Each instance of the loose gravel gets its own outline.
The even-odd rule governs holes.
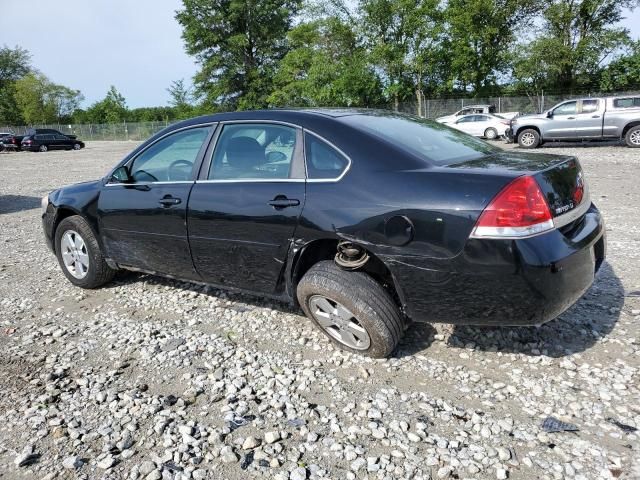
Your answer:
[[[0,155],[0,477],[10,479],[277,479],[593,479],[640,479],[640,187],[640,151],[615,145],[546,147],[542,152],[576,154],[584,166],[593,197],[607,221],[608,258],[589,293],[558,319],[536,328],[485,328],[413,325],[391,359],[373,360],[337,351],[298,311],[270,301],[219,291],[214,288],[139,274],[123,274],[104,289],[86,291],[74,287],[64,278],[53,255],[44,246],[40,223],[40,197],[58,186],[100,176],[136,144],[125,142],[94,142],[81,152],[17,153]]]

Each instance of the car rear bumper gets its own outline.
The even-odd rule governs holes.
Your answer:
[[[590,287],[605,257],[606,247],[604,223],[598,210],[592,205],[586,214],[571,225],[534,237],[518,240],[469,240],[462,254],[439,265],[431,259],[389,258],[385,259],[399,285],[407,313],[414,321],[480,325],[539,325],[555,318],[575,303]]]

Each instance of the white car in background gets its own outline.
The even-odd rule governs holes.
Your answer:
[[[449,123],[447,125],[458,130],[477,137],[482,137],[490,140],[494,140],[505,135],[510,125],[510,121],[498,115],[486,114],[473,114],[459,117],[455,122]]]
[[[493,105],[484,104],[486,105],[469,105],[458,111],[453,114],[436,118],[436,121],[440,123],[451,124],[455,123],[462,116],[474,114],[488,114],[493,115],[497,114],[497,108]],[[505,119],[509,120],[517,116],[519,112],[500,112],[499,115]]]

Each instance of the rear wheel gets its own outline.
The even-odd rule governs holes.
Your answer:
[[[530,149],[537,148],[540,144],[540,135],[536,130],[532,129],[526,129],[518,134],[518,142],[519,146],[523,148]]]
[[[640,148],[640,125],[632,127],[628,130],[625,136],[625,142],[628,147],[636,148]]]
[[[74,143],[73,148],[75,150],[79,150],[81,149],[81,145],[78,143]]]
[[[398,308],[389,293],[371,277],[363,272],[342,270],[332,261],[322,261],[313,266],[303,277],[297,287],[297,298],[305,313],[323,332],[332,342],[342,349],[376,358],[383,358],[390,355],[399,342],[404,330],[403,321]]]
[[[498,132],[495,128],[491,127],[486,129],[484,133],[484,137],[489,140],[495,140],[498,136]]]
[[[115,274],[115,270],[110,268],[106,263],[94,234],[84,218],[76,215],[63,219],[55,231],[55,250],[61,269],[69,281],[77,286],[90,289],[98,287],[110,281]]]
[[[48,151],[48,147],[45,145],[40,145],[39,150],[41,152],[46,152]]]

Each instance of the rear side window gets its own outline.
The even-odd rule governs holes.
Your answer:
[[[592,100],[583,100],[582,103],[582,113],[592,113],[597,111],[598,109],[598,105],[599,101],[596,99]]]
[[[323,141],[313,135],[305,133],[305,150],[308,179],[337,179],[347,169],[349,162],[340,152]]]

